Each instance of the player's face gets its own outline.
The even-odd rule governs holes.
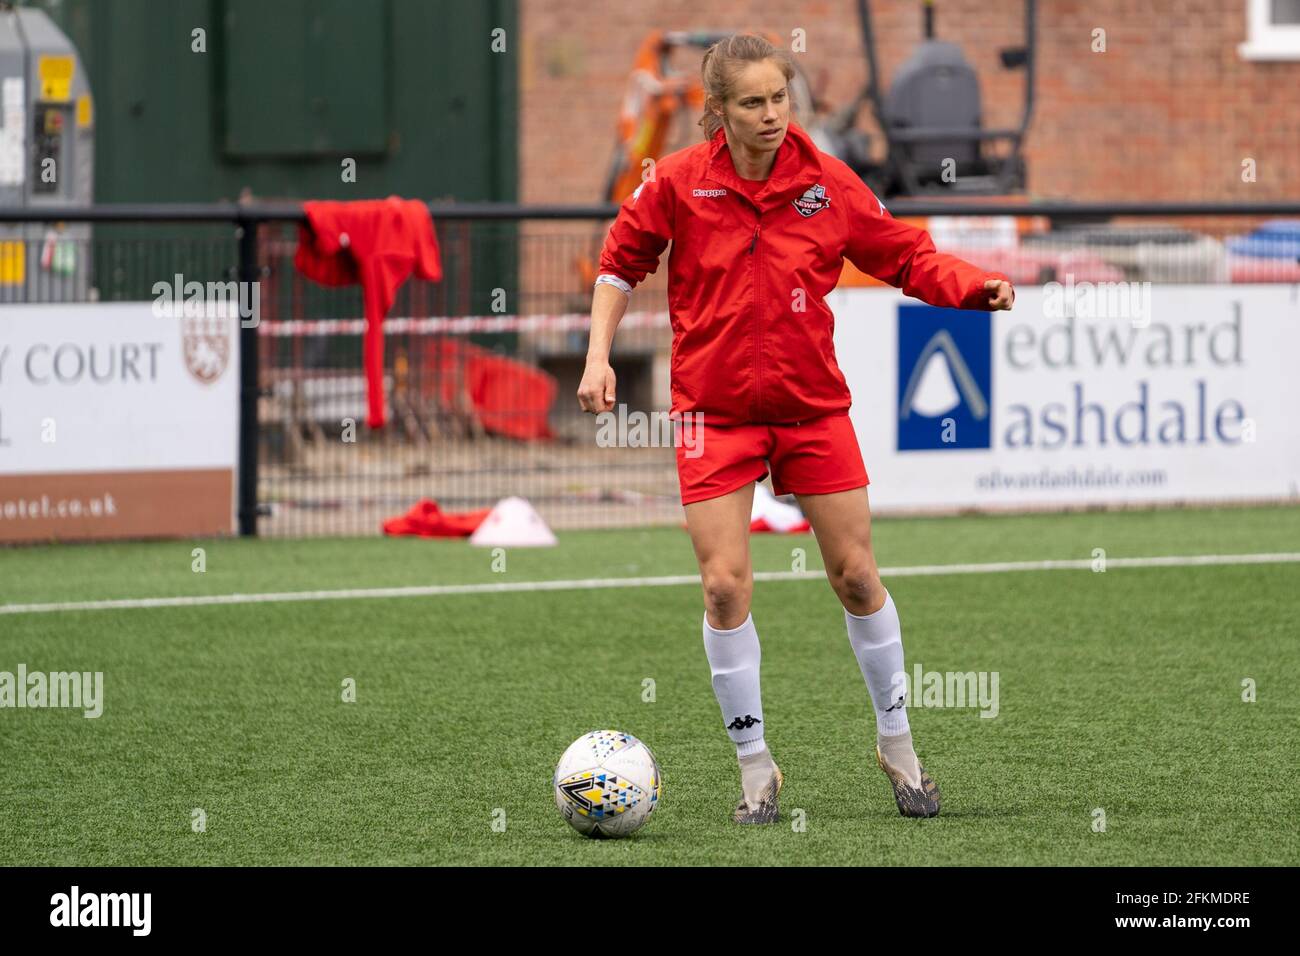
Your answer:
[[[725,119],[733,145],[739,145],[752,152],[771,152],[777,150],[784,138],[789,120],[790,109],[787,82],[781,70],[773,60],[765,60],[746,64],[737,75],[733,96],[729,97],[725,105]]]

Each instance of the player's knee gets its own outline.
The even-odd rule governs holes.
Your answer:
[[[845,601],[852,601],[859,604],[872,601],[878,594],[881,587],[878,570],[874,562],[868,558],[859,558],[847,562],[841,571],[836,582],[836,590]]]
[[[715,625],[724,628],[736,626],[747,616],[752,589],[752,584],[747,574],[726,568],[704,569],[702,576],[705,600]]]

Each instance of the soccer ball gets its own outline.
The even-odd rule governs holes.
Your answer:
[[[639,829],[648,819],[658,802],[662,783],[659,767],[652,752],[643,742],[630,734],[609,730],[587,733],[569,746],[558,763],[553,780],[556,804],[565,820],[579,832],[594,838],[627,836]]]

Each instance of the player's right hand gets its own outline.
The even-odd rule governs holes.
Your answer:
[[[608,362],[588,361],[577,394],[580,406],[584,412],[597,413],[611,410],[614,406],[616,381],[614,372]]]

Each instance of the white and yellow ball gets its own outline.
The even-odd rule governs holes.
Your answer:
[[[579,832],[594,838],[627,836],[643,826],[655,808],[661,795],[662,781],[658,764],[649,748],[637,738],[629,734],[610,730],[599,730],[587,734],[575,741],[561,757],[553,778],[556,804],[565,820]]]

